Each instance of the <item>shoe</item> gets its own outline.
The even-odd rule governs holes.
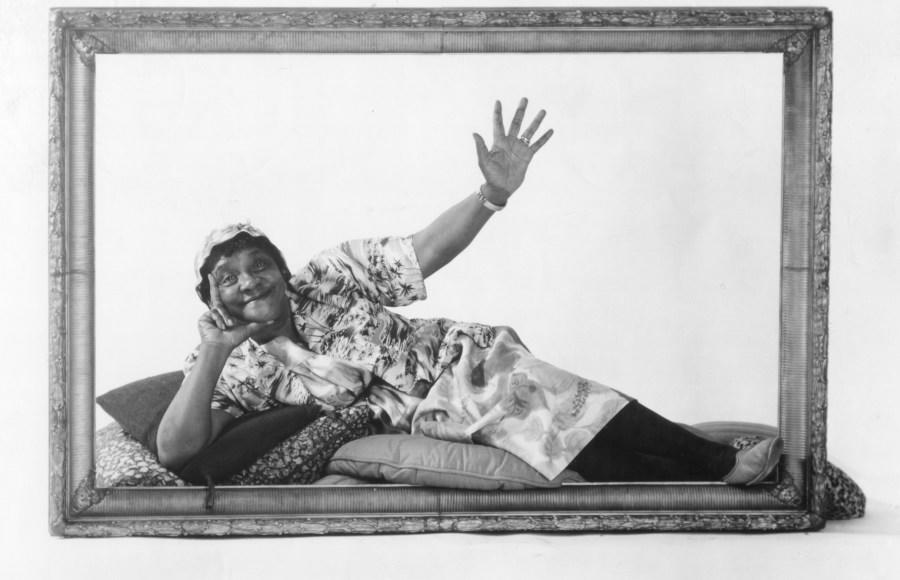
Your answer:
[[[754,485],[763,480],[777,465],[783,452],[783,442],[781,438],[777,437],[763,440],[752,447],[738,451],[736,456],[734,468],[723,478],[724,482],[733,485]]]

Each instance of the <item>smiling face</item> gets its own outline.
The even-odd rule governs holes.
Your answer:
[[[235,251],[231,256],[222,256],[213,267],[212,272],[221,301],[231,315],[244,322],[267,322],[272,320],[287,321],[290,315],[290,306],[286,291],[286,282],[274,259],[264,251],[258,248],[249,247]]]

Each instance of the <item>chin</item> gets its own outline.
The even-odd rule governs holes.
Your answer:
[[[280,310],[272,309],[254,309],[249,311],[245,311],[242,315],[243,320],[249,323],[255,322],[264,323],[282,318]]]
[[[280,320],[284,318],[288,318],[289,310],[281,303],[266,303],[260,304],[252,304],[245,308],[241,317],[248,322],[268,322],[274,320]]]

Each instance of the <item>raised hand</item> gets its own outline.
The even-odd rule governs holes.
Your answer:
[[[252,336],[272,325],[276,321],[246,323],[237,321],[230,314],[222,301],[218,290],[217,283],[212,274],[208,275],[210,291],[210,309],[202,315],[198,321],[198,328],[202,343],[218,344],[234,348]]]
[[[523,98],[520,102],[507,132],[504,128],[501,103],[497,101],[494,108],[493,127],[493,146],[488,149],[483,138],[478,133],[474,134],[479,167],[491,191],[489,196],[493,202],[502,205],[508,198],[522,183],[529,164],[534,155],[549,139],[553,133],[552,129],[543,133],[539,139],[532,144],[531,140],[537,131],[546,113],[541,109],[520,137],[519,133],[527,105],[527,99]]]

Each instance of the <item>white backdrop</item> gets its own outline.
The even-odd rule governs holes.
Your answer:
[[[576,578],[590,574],[635,578],[765,577],[894,579],[900,563],[900,505],[896,491],[900,467],[889,447],[900,438],[898,404],[900,329],[900,203],[895,168],[900,166],[900,112],[895,104],[900,90],[900,37],[896,33],[900,5],[890,0],[831,0],[835,17],[832,230],[831,242],[828,443],[829,458],[855,478],[869,498],[865,519],[829,523],[823,533],[779,535],[669,534],[615,536],[524,534],[500,535],[443,534],[407,536],[248,539],[239,541],[124,539],[59,540],[48,535],[47,262],[47,23],[49,6],[84,6],[84,0],[5,0],[0,6],[0,206],[6,219],[0,235],[7,260],[0,304],[8,409],[0,426],[0,458],[5,469],[0,488],[5,501],[0,533],[6,576],[17,578],[248,578],[252,577],[365,578]],[[488,225],[486,236],[507,222],[519,222],[528,202],[551,208],[543,199],[558,190],[537,188],[542,172],[552,181],[559,167],[546,160],[565,141],[561,132],[542,154],[514,205]],[[193,249],[178,248],[182,277],[178,300],[195,317],[200,303],[190,304],[190,260]],[[629,1],[537,0],[530,5],[684,5],[680,0]],[[360,2],[348,0],[344,4],[390,6],[503,4],[470,0]],[[470,130],[489,131],[490,104],[478,102],[475,125],[458,137],[464,155]],[[246,0],[169,0],[155,4],[220,6],[250,4]],[[526,91],[537,105],[549,108],[548,124],[560,130],[563,113]],[[744,6],[746,0],[698,0],[691,5]],[[483,237],[463,258],[498,248]],[[434,277],[434,282],[468,271],[456,263]],[[193,342],[192,328],[185,328],[174,341]],[[298,0],[266,0],[266,5],[299,5]],[[104,5],[138,5],[140,1],[107,0]],[[520,95],[503,90],[498,94],[508,103]],[[207,228],[198,223],[196,237],[184,244],[195,244]],[[808,0],[784,0],[776,4],[805,6]],[[183,347],[175,344],[172,355],[181,359]],[[435,198],[433,211],[444,207]]]
[[[195,321],[203,307],[193,292],[193,255],[209,228],[247,218],[267,232],[295,268],[314,252],[349,238],[413,233],[481,184],[472,136],[476,130],[490,141],[493,101],[502,98],[507,124],[521,95],[531,98],[527,121],[542,107],[549,112],[542,129],[553,128],[556,134],[535,159],[524,186],[463,255],[427,282],[429,300],[403,310],[409,316],[439,316],[515,326],[533,351],[550,362],[629,392],[679,421],[737,419],[777,423],[781,109],[781,55],[663,55],[114,55],[97,57],[96,113],[97,383],[99,393],[132,380],[177,368],[197,339]]]

